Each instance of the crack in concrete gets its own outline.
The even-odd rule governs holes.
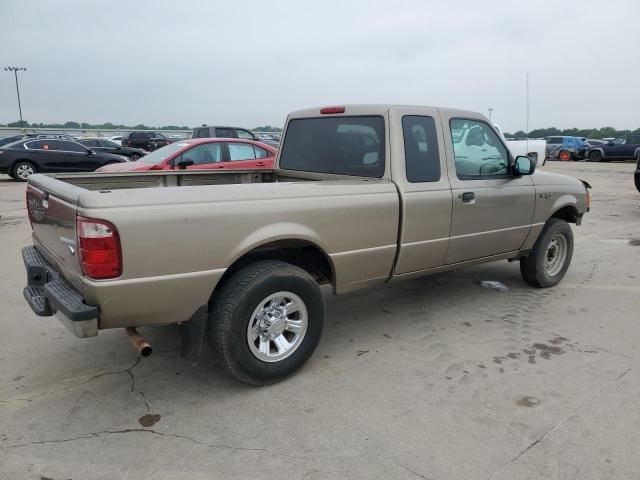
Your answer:
[[[525,448],[518,453],[515,457],[496,472],[488,477],[487,480],[491,480],[505,472],[508,468],[519,460],[523,456],[549,436],[555,431],[577,416],[580,411],[595,401],[632,370],[631,366],[613,379],[608,385],[604,385],[598,392],[590,397],[582,403],[568,416],[557,423]]]
[[[139,393],[138,391],[139,396],[143,399],[146,409],[147,412],[150,412],[150,405],[147,400],[145,395],[144,392],[140,391]]]
[[[224,444],[216,444],[203,442],[187,435],[164,433],[152,429],[134,428],[129,429],[113,430],[107,430],[96,432],[91,432],[87,434],[69,438],[63,439],[43,440],[5,446],[0,446],[0,450],[4,450],[27,447],[36,445],[57,444],[96,438],[105,435],[111,435],[135,433],[140,433],[151,434],[165,437],[188,440],[195,444],[214,449],[224,449],[254,452],[262,452],[293,459],[309,461],[307,457],[300,457],[265,448],[261,448],[241,447]]]
[[[135,385],[135,378],[132,371],[140,362],[142,357],[138,357],[132,366],[122,370],[99,373],[82,382],[71,384],[59,389],[40,393],[29,397],[11,399],[9,400],[0,400],[0,403],[9,403],[21,401],[28,401],[45,396],[67,391],[73,388],[87,384],[99,378],[112,375],[128,374],[132,381],[131,391],[133,392]]]
[[[415,476],[424,480],[431,480],[427,477],[398,462],[394,459],[390,459],[394,464],[412,474]]]

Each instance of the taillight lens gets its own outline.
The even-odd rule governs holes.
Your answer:
[[[116,278],[122,274],[122,258],[119,238],[116,228],[110,223],[103,220],[98,220],[81,217],[77,217],[77,233],[83,274],[92,279],[103,279]]]
[[[343,106],[336,106],[332,107],[327,107],[321,108],[320,113],[323,114],[335,114],[344,113],[345,111],[345,107]]]

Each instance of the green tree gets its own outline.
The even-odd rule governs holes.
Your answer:
[[[64,128],[74,129],[78,129],[80,128],[80,124],[77,122],[72,121],[68,121],[64,123]]]

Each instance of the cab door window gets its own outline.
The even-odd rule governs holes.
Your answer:
[[[455,167],[458,178],[462,180],[479,179],[489,177],[504,176],[508,175],[508,154],[506,148],[502,143],[493,129],[487,124],[481,121],[465,119],[450,119],[450,125],[455,161]]]

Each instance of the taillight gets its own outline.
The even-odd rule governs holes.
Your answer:
[[[32,206],[30,203],[30,198],[29,191],[27,188],[26,193],[26,204],[28,216],[32,230],[33,228],[33,221]]]
[[[327,107],[321,108],[320,113],[323,114],[333,114],[344,113],[345,111],[345,107],[343,106],[337,106],[333,107]]]
[[[119,237],[117,231],[113,225],[107,221],[91,219],[78,216],[76,222],[81,264],[84,275],[93,279],[106,279],[118,277],[122,272],[122,258]]]

